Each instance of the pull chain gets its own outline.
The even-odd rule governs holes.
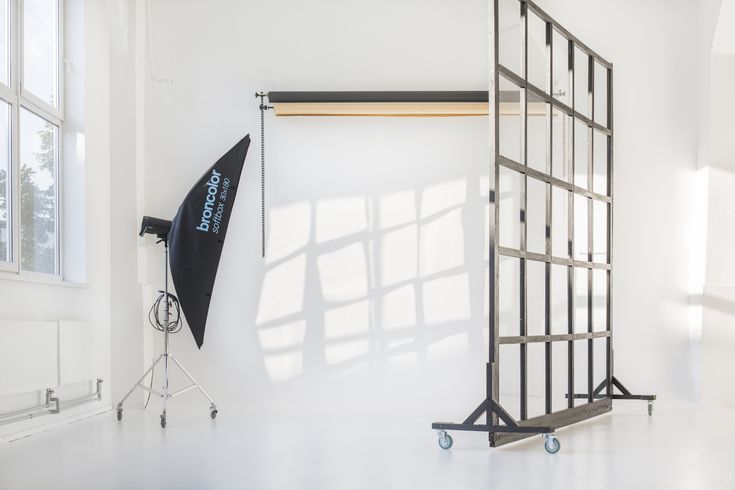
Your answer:
[[[260,125],[261,147],[261,239],[262,257],[265,257],[266,241],[266,228],[265,205],[265,111],[271,108],[265,104],[264,99],[267,93],[263,92],[259,92],[254,95],[260,98],[260,104],[259,108],[260,112]]]

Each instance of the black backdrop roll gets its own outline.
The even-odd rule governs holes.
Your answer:
[[[191,189],[179,208],[173,220],[168,237],[170,250],[170,265],[174,286],[189,327],[199,348],[203,345],[204,333],[212,292],[237,189],[251,138],[247,135],[217,161]]]

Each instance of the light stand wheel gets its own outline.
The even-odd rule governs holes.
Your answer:
[[[160,417],[160,424],[162,428],[166,428],[166,415],[162,414]]]
[[[122,409],[117,409],[116,414],[118,422],[119,421],[121,421],[123,416]]]
[[[213,405],[210,408],[210,416],[212,420],[216,419],[218,412],[217,408]]]

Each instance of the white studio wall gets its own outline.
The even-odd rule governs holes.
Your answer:
[[[707,151],[702,166],[708,192],[705,197],[706,207],[706,266],[704,270],[704,285],[702,293],[703,313],[701,333],[701,361],[702,377],[701,394],[703,400],[719,402],[729,406],[735,406],[735,390],[731,384],[720,381],[735,367],[731,350],[735,344],[735,281],[731,278],[735,270],[732,254],[733,231],[731,225],[735,204],[731,191],[735,176],[735,147],[731,136],[732,130],[731,115],[735,100],[729,89],[735,81],[735,5],[732,1],[723,1],[708,59],[708,117],[706,121],[708,129]]]
[[[221,404],[242,402],[257,407],[287,407],[295,401],[301,410],[343,406],[411,410],[419,406],[426,419],[465,410],[482,396],[487,333],[486,220],[488,153],[485,119],[277,119],[266,116],[268,250],[265,261],[260,256],[260,174],[257,142],[251,147],[214,294],[204,348],[197,353],[188,332],[174,337],[173,350]],[[321,2],[315,5],[288,1],[210,2],[132,1],[129,38],[135,40],[134,78],[120,83],[137,124],[135,190],[132,176],[120,176],[125,194],[136,193],[137,213],[172,218],[181,199],[205,168],[247,132],[258,142],[257,90],[473,90],[487,86],[487,2]],[[690,255],[690,228],[695,221],[689,189],[697,167],[697,100],[681,94],[700,93],[697,56],[704,42],[695,19],[712,3],[670,2],[578,3],[569,0],[539,4],[615,64],[615,366],[620,379],[666,398],[691,398],[689,296],[696,259]],[[146,311],[159,284],[160,250],[141,240],[136,245],[143,304],[129,292],[113,298],[113,311]],[[132,360],[116,371],[132,383],[152,354],[157,337],[120,324],[120,357]],[[128,259],[117,265],[130,285],[133,244],[128,239],[119,251]],[[118,201],[112,211],[128,216],[125,233],[136,217],[127,201]],[[665,10],[668,22],[657,21]]]
[[[42,402],[48,387],[63,401],[78,398],[95,391],[95,379],[103,378],[102,399],[66,409],[57,415],[0,425],[0,441],[16,438],[24,434],[110,409],[110,237],[109,162],[109,42],[107,9],[100,2],[66,2],[69,54],[66,66],[68,78],[73,81],[67,94],[68,124],[64,136],[64,189],[69,195],[63,217],[68,226],[64,226],[64,280],[42,279],[26,275],[2,274],[0,280],[0,413],[14,412]]]

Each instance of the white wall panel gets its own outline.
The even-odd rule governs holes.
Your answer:
[[[0,326],[0,381],[0,396],[16,394],[40,390],[55,386],[58,380],[57,373],[58,362],[57,349],[57,322],[15,321],[1,321]]]
[[[59,384],[63,385],[107,377],[109,357],[109,330],[103,323],[93,322],[83,322],[61,321],[59,325]]]
[[[702,378],[701,391],[701,396],[704,401],[722,403],[735,407],[735,384],[728,381],[728,376],[735,368],[735,357],[731,354],[735,344],[735,286],[720,286],[705,286],[703,302],[703,321],[701,353],[702,364],[701,371]]]

